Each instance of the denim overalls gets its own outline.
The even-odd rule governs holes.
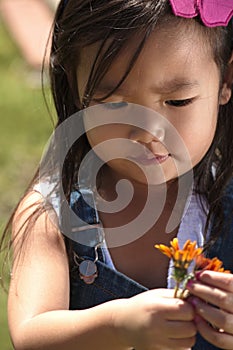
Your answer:
[[[111,300],[119,298],[129,298],[148,289],[128,277],[107,265],[104,250],[100,247],[95,248],[96,244],[92,243],[87,246],[70,240],[71,245],[77,259],[81,258],[80,261],[73,261],[70,271],[70,310],[82,309],[86,309]],[[208,253],[209,258],[216,256],[223,261],[225,268],[233,271],[233,181],[227,189],[223,202],[224,207],[225,217],[231,225],[230,233],[225,241],[221,236],[212,247]],[[101,234],[101,228],[99,232],[95,225],[98,221],[98,215],[97,211],[89,206],[85,201],[81,193],[77,190],[72,193],[71,198],[70,205],[73,211],[77,213],[82,220],[87,223],[93,225],[93,229],[88,231],[89,241],[96,240]],[[88,284],[80,273],[78,265],[85,260],[90,261],[94,261],[98,272],[93,278],[92,283]],[[208,343],[198,334],[196,344],[192,349],[197,350],[215,350],[220,348],[218,348]],[[71,229],[74,233],[79,230],[77,222],[71,222]],[[93,202],[91,206],[96,206]]]

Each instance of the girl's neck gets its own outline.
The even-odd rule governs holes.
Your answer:
[[[100,189],[100,192],[104,199],[110,201],[114,200],[118,197],[119,193],[125,194],[126,196],[132,193],[134,199],[140,198],[140,201],[146,200],[148,196],[148,193],[158,199],[165,195],[168,202],[173,202],[176,197],[177,193],[178,185],[178,179],[172,179],[166,183],[155,185],[149,185],[145,183],[138,182],[133,179],[129,178],[122,177],[119,173],[114,172],[111,168],[107,167],[106,168],[103,173],[103,177],[101,181],[102,185]]]

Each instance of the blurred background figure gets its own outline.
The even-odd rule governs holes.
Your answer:
[[[13,209],[17,203],[19,196],[23,194],[29,182],[39,163],[43,149],[50,135],[52,128],[51,120],[43,98],[41,86],[41,71],[44,54],[53,18],[53,14],[57,5],[58,0],[0,0],[0,74],[1,78],[0,89],[0,116],[1,120],[0,135],[0,237]],[[13,350],[10,341],[8,332],[6,307],[7,303],[7,294],[0,288],[0,350]],[[49,92],[45,87],[45,93],[49,101]],[[2,258],[8,264],[0,252],[0,262]],[[45,65],[49,63],[46,54]],[[10,266],[6,270],[10,275]]]
[[[44,1],[42,0],[1,0],[0,5],[1,16],[5,24],[20,50],[27,63],[35,70],[41,70],[45,50],[53,18],[53,9],[55,8],[57,1],[53,0]],[[45,59],[46,64],[48,59],[48,53]]]

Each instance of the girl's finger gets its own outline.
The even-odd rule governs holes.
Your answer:
[[[166,324],[166,331],[168,338],[178,339],[182,339],[191,338],[196,336],[197,330],[194,322],[171,321],[167,321]]]
[[[197,282],[190,281],[192,282],[187,284],[187,288],[190,292],[191,294],[196,296],[205,301],[221,309],[233,314],[233,292],[228,292],[224,290]]]
[[[225,333],[232,334],[233,337],[233,314],[231,314],[220,309],[214,307],[206,303],[205,303],[199,299],[194,297],[195,298],[190,298],[191,305],[192,304],[195,308],[196,312],[204,319],[210,323],[215,329],[223,329]]]
[[[203,271],[196,274],[197,279],[201,282],[221,289],[233,293],[233,274],[231,274],[219,272],[210,271],[206,270],[207,271]]]
[[[195,319],[198,331],[202,336],[205,339],[210,343],[220,348],[221,349],[233,349],[233,335],[226,333],[222,330],[219,331],[208,325],[208,323],[199,316],[198,315]]]
[[[192,350],[189,348],[191,348],[195,345],[196,339],[195,337],[190,337],[192,338],[182,338],[184,339],[171,338],[167,340],[167,347],[161,347],[161,349],[168,349],[166,348],[173,350]]]

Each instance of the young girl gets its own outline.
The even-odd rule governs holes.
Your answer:
[[[52,89],[58,116],[57,128],[36,178],[14,215],[12,241],[14,256],[9,296],[9,326],[15,349],[76,349],[134,349],[138,350],[167,349],[233,349],[233,275],[205,270],[198,277],[198,281],[187,285],[192,296],[188,301],[175,298],[170,277],[169,261],[153,248],[158,243],[168,244],[176,236],[181,242],[190,238],[205,248],[206,256],[216,256],[223,261],[225,268],[233,271],[232,251],[233,247],[233,186],[231,181],[233,166],[233,125],[232,84],[233,80],[232,47],[232,27],[233,1],[127,0],[61,0],[55,17],[50,66]]]

